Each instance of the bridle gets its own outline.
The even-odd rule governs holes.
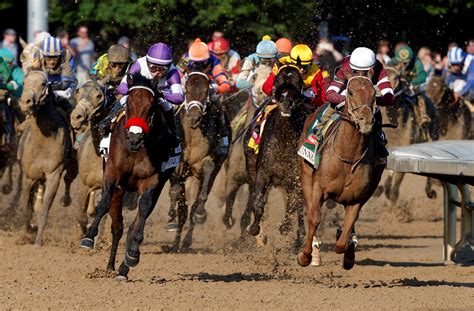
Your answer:
[[[128,116],[126,119],[125,126],[123,126],[131,132],[131,133],[138,134],[142,132],[148,133],[150,131],[150,127],[147,121],[139,117],[133,117],[129,119],[128,120]],[[132,90],[141,89],[145,90],[152,94],[152,95],[154,99],[155,93],[150,87],[148,87],[140,85],[136,85],[129,88],[129,95]],[[152,113],[151,119],[153,119],[153,115]]]
[[[342,119],[348,121],[354,125],[359,131],[361,127],[359,121],[355,113],[355,112],[359,110],[369,109],[373,116],[376,111],[376,95],[375,91],[372,99],[370,107],[366,105],[362,105],[355,107],[352,106],[351,99],[349,92],[349,87],[351,82],[355,79],[364,79],[368,80],[373,89],[372,79],[364,76],[354,76],[349,79],[346,89],[347,91],[346,97],[346,101],[348,116],[342,113],[341,112]]]
[[[87,95],[82,97],[77,103],[76,108],[82,109],[82,110],[87,117],[84,121],[83,123],[85,122],[89,122],[94,116],[97,111],[101,109],[104,104],[106,100],[105,95],[102,89],[91,80],[87,80],[84,84],[85,85],[89,83],[92,83],[93,87],[87,94]],[[94,89],[100,91],[102,94],[103,98],[101,104],[94,108],[92,105],[92,100],[90,99],[90,95],[91,93]]]
[[[38,103],[40,103],[44,101],[48,94],[48,87],[47,85],[48,81],[48,77],[46,73],[42,71],[37,70],[31,71],[28,75],[32,73],[38,73],[43,76],[46,85],[44,88],[41,92],[41,94],[37,94],[39,93],[33,89],[29,88],[25,88],[24,91],[33,95],[33,99],[34,98],[38,99],[33,104],[31,107],[33,110],[36,109]]]
[[[204,113],[206,112],[207,104],[209,101],[209,90],[208,88],[206,101],[203,103],[200,101],[196,100],[192,100],[188,102],[186,100],[185,104],[185,108],[186,112],[190,112],[188,111],[196,106],[200,111]],[[207,82],[209,82],[209,76],[206,74],[202,72],[196,71],[194,71],[190,73],[189,72],[188,76],[197,75],[205,77]]]

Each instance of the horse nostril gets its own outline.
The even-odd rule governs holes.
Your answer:
[[[82,120],[83,118],[83,116],[79,114],[79,115],[76,116],[76,120]]]
[[[27,99],[26,102],[26,104],[30,105],[32,102],[32,100],[31,99]]]

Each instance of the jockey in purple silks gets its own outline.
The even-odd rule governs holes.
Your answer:
[[[129,66],[127,73],[133,75],[138,74],[153,81],[154,91],[163,93],[163,98],[158,98],[157,103],[161,106],[165,120],[166,126],[172,135],[176,138],[176,127],[173,108],[173,105],[180,105],[184,100],[184,96],[181,84],[181,80],[179,72],[173,64],[173,51],[166,43],[156,43],[149,48],[146,56],[139,58]],[[120,101],[121,105],[125,105],[128,95],[129,87],[127,83],[127,74],[126,74],[120,83],[117,89],[119,93],[124,95]],[[101,151],[108,148],[110,137],[104,137],[101,143]]]

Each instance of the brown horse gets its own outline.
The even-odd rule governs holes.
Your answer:
[[[299,138],[303,130],[304,121],[310,113],[304,104],[302,95],[303,81],[298,68],[291,66],[282,66],[275,79],[275,99],[277,103],[277,108],[272,110],[268,115],[257,155],[253,149],[246,147],[253,131],[249,129],[245,135],[244,144],[246,162],[249,179],[249,198],[246,209],[241,220],[241,232],[243,237],[250,223],[250,213],[254,213],[254,221],[249,229],[250,234],[255,236],[259,234],[261,229],[260,223],[263,215],[269,192],[272,187],[278,187],[286,191],[287,199],[285,218],[279,229],[281,234],[288,234],[295,214],[297,215],[298,227],[295,249],[298,249],[305,232],[303,212],[304,207],[301,190],[299,186],[299,163],[296,155]]]
[[[84,239],[81,240],[80,247],[91,249],[94,245],[94,239],[97,235],[100,222],[104,215],[108,212],[112,219],[112,246],[107,269],[111,271],[115,270],[115,261],[118,244],[123,232],[122,197],[125,191],[138,191],[140,196],[136,218],[129,228],[124,258],[119,268],[117,279],[122,280],[127,279],[129,267],[135,267],[139,262],[140,254],[139,247],[143,240],[145,221],[152,212],[164,186],[174,171],[174,167],[168,168],[167,164],[174,140],[163,122],[162,115],[155,100],[163,94],[155,94],[151,81],[139,75],[128,76],[127,82],[130,86],[128,100],[126,108],[126,117],[121,118],[112,131],[109,158],[106,164],[104,174],[102,186],[102,198],[99,204],[93,221]]]
[[[32,116],[27,120],[28,128],[23,132],[21,140],[20,157],[23,174],[22,181],[22,192],[19,207],[26,221],[27,229],[33,216],[29,208],[30,193],[33,185],[38,183],[45,187],[44,198],[41,208],[37,211],[38,229],[35,244],[42,245],[42,237],[50,207],[57,192],[61,176],[66,166],[76,165],[72,156],[72,145],[67,118],[57,109],[54,95],[48,91],[48,80],[46,74],[41,71],[30,71],[24,81],[24,91],[20,100],[20,107],[23,112]],[[69,187],[74,177],[66,178],[65,174],[66,190],[62,202],[70,201],[69,194]]]
[[[180,114],[184,141],[184,150],[180,165],[171,178],[170,196],[171,206],[170,210],[174,211],[174,206],[178,203],[178,228],[174,247],[175,251],[179,249],[183,227],[188,217],[188,209],[185,197],[185,183],[187,178],[193,176],[199,180],[199,187],[198,194],[191,208],[189,218],[190,226],[182,245],[183,249],[189,248],[192,243],[192,234],[196,222],[203,223],[206,218],[205,206],[208,196],[218,172],[227,156],[228,150],[221,150],[221,138],[219,133],[223,132],[220,126],[218,107],[209,99],[209,79],[206,74],[199,72],[190,72],[185,87],[186,100],[185,108]],[[227,121],[227,132],[230,133],[230,126]]]
[[[307,216],[308,230],[304,247],[298,257],[298,263],[302,266],[310,265],[312,258],[312,240],[321,219],[321,205],[328,199],[332,199],[345,207],[345,215],[342,233],[338,239],[334,248],[337,254],[344,253],[344,269],[351,269],[355,261],[355,244],[348,242],[361,208],[373,194],[381,178],[385,165],[377,164],[375,150],[377,135],[373,130],[374,125],[375,99],[376,92],[370,79],[365,77],[355,76],[348,81],[346,103],[340,120],[334,123],[321,150],[321,160],[319,168],[315,170],[312,165],[301,159],[301,181],[307,209]],[[317,112],[306,120],[303,133],[306,133],[316,117]],[[304,143],[305,135],[302,134],[300,143]]]

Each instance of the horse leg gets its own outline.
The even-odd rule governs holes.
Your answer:
[[[437,192],[433,189],[432,188],[432,181],[433,181],[431,177],[428,177],[426,183],[425,190],[427,197],[431,199],[435,199],[437,196]]]
[[[182,232],[188,216],[188,207],[186,203],[185,192],[185,178],[179,178],[175,185],[173,187],[173,194],[177,203],[178,207],[177,218],[178,216],[178,230],[176,231],[176,235],[173,247],[174,252],[178,252],[180,248],[181,238]],[[171,188],[170,191],[171,193]]]
[[[14,158],[11,156],[9,156],[9,158],[7,161],[5,169],[2,176],[6,176],[7,181],[3,184],[2,188],[2,192],[3,194],[7,194],[11,193],[13,186],[12,188],[13,183],[12,174],[13,169],[12,167],[14,163]]]
[[[176,204],[180,205],[178,202],[181,189],[181,185],[182,181],[181,174],[178,170],[171,176],[170,181],[169,195],[170,199],[170,208],[168,214],[169,219],[167,224],[165,228],[166,231],[175,231],[179,230],[179,224],[176,223],[177,213],[176,208]]]
[[[296,213],[298,225],[297,233],[295,242],[294,247],[295,254],[297,254],[303,243],[306,232],[304,224],[304,202],[302,193],[298,190],[296,191],[292,191],[287,205],[289,205],[292,207],[289,209],[292,213],[292,217]]]
[[[198,196],[194,204],[197,204],[196,213],[195,211],[194,217],[195,217],[194,221],[201,224],[205,222],[207,218],[207,214],[205,209],[205,205],[207,201],[208,196],[210,192],[214,181],[221,166],[216,164],[211,158],[203,159],[202,168],[202,179],[199,191]]]
[[[79,204],[77,212],[77,220],[80,226],[83,235],[86,234],[87,230],[88,219],[87,214],[88,201],[89,193],[89,187],[86,185],[81,181],[79,183]]]
[[[285,192],[287,192],[287,198],[285,206],[286,206],[284,219],[282,223],[279,228],[280,234],[285,235],[286,235],[291,231],[292,223],[292,219],[297,207],[297,204],[300,203],[302,204],[301,199],[302,194],[301,193],[295,195],[294,192],[299,192],[295,189],[296,190],[290,189],[292,190],[289,189]]]
[[[26,232],[30,231],[30,223],[32,219],[33,213],[32,207],[30,205],[30,199],[31,189],[35,181],[32,179],[26,176],[26,174],[21,174],[23,175],[22,182],[22,190],[18,206],[19,206],[18,212],[19,216],[20,223],[24,222],[25,226]]]
[[[108,213],[109,213],[112,221],[111,228],[112,238],[112,242],[109,261],[107,267],[107,271],[111,272],[115,270],[115,263],[117,250],[119,242],[123,234],[123,225],[122,204],[122,199],[124,191],[121,189],[117,189],[114,193],[111,202],[111,207]]]
[[[227,228],[228,229],[232,228],[235,223],[235,219],[232,216],[233,208],[237,193],[241,186],[244,184],[241,178],[236,175],[241,173],[230,175],[227,176],[226,185],[226,197],[225,210],[223,218],[223,221]],[[227,172],[230,174],[230,171]]]
[[[308,225],[308,229],[302,251],[298,254],[297,260],[299,265],[304,267],[309,265],[312,261],[313,247],[313,237],[314,237],[321,220],[321,206],[323,202],[323,194],[321,189],[317,183],[313,184],[313,179],[312,175],[313,171],[306,163],[302,165],[301,180],[305,204],[307,208],[306,215]]]
[[[102,197],[97,207],[97,210],[94,219],[85,236],[80,242],[80,246],[84,248],[91,249],[94,247],[94,238],[97,236],[98,232],[99,225],[103,217],[108,211],[110,208],[111,199],[116,188],[113,182],[108,180],[104,176],[104,180],[102,190]]]
[[[358,218],[361,204],[359,203],[345,207],[345,215],[343,228],[341,234],[336,243],[334,248],[335,252],[339,254],[344,253],[344,258],[343,265],[344,269],[349,270],[354,266],[355,260],[355,251],[356,243],[351,240],[351,243],[348,243],[351,235],[354,231],[354,224]]]
[[[53,172],[46,175],[45,189],[42,208],[39,212],[38,219],[38,230],[35,244],[38,246],[42,245],[43,241],[42,237],[46,223],[48,214],[55,196],[57,192],[59,186],[61,175],[63,169],[64,168],[60,167]]]
[[[65,186],[65,190],[64,194],[61,199],[61,204],[64,208],[70,205],[72,201],[70,194],[70,188],[72,183],[77,176],[78,174],[78,168],[77,163],[75,155],[73,158],[69,159],[67,164],[66,169],[63,180],[64,180]]]
[[[384,183],[384,187],[383,185],[385,195],[387,199],[390,199],[390,192],[392,188],[392,184],[393,176],[395,172],[391,170],[389,170],[388,173],[388,175]]]
[[[399,197],[399,192],[400,186],[402,182],[404,177],[405,177],[405,173],[395,172],[394,172],[392,184],[392,186],[390,189],[389,195],[389,199],[391,202],[392,206],[396,206],[395,205]]]
[[[262,174],[258,174],[256,182],[255,187],[252,191],[248,201],[247,205],[254,205],[253,209],[254,217],[254,221],[250,228],[249,233],[254,236],[258,235],[260,231],[260,223],[264,212],[264,208],[266,204],[269,192],[269,187],[267,178]]]

